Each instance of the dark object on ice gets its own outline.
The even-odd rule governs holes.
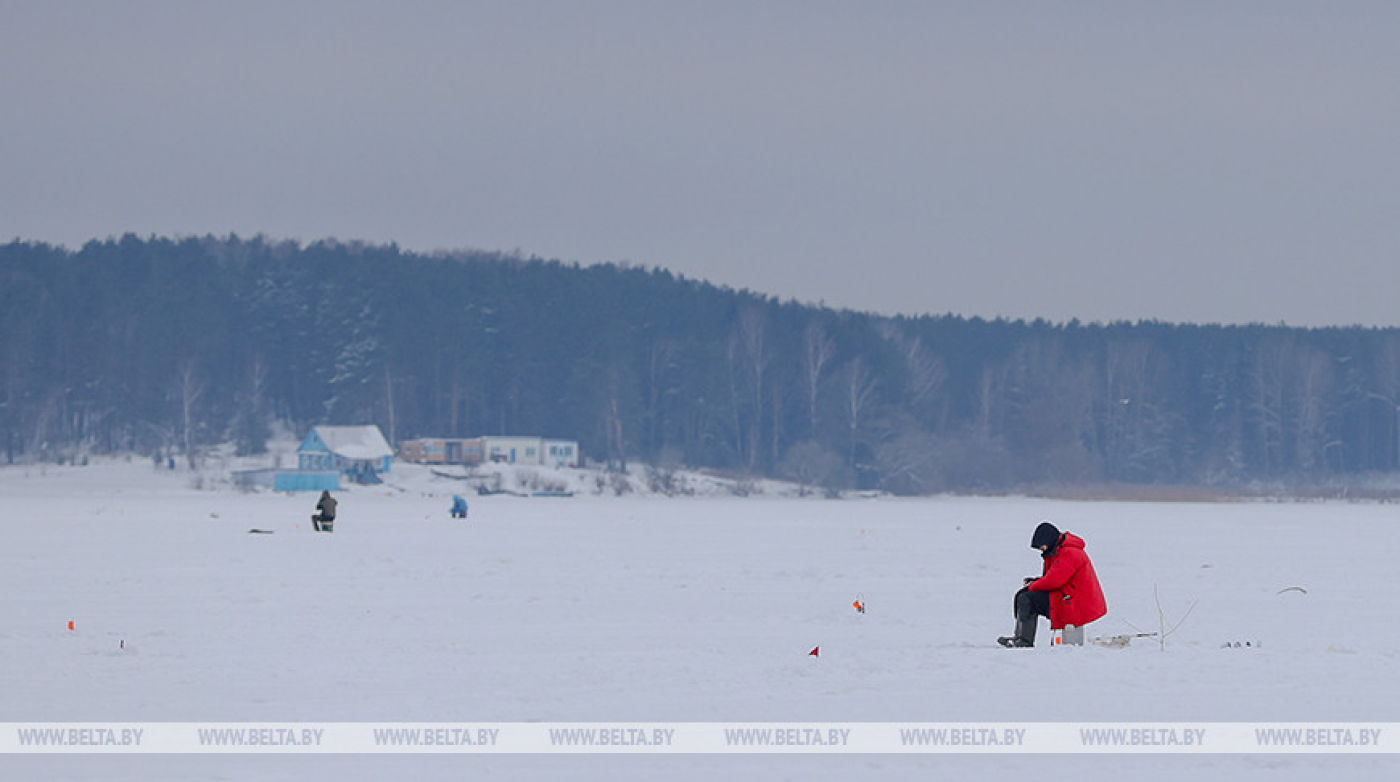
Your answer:
[[[1303,594],[1307,594],[1307,590],[1301,587],[1294,586],[1280,590],[1277,594],[1283,594],[1292,591],[1296,591]]]
[[[274,534],[274,531],[270,530],[266,530],[253,528],[248,531],[249,534]]]
[[[463,481],[470,480],[470,476],[456,474],[440,471],[436,469],[430,469],[431,474],[437,477]]]

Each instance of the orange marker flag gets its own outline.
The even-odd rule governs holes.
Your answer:
[[[68,630],[70,631],[74,631],[75,629],[75,623],[72,619],[68,623]]]
[[[819,657],[819,646],[813,648],[808,654],[810,656]]]
[[[856,611],[860,613],[865,613],[865,607],[858,598],[852,604]]]

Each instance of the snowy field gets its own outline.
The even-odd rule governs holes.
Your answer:
[[[219,475],[195,476],[134,459],[79,467],[0,467],[0,722],[744,722],[1160,721],[1399,722],[1400,624],[1389,599],[1400,557],[1400,508],[1381,504],[1301,503],[1173,504],[1068,503],[1018,498],[845,499],[699,496],[476,497],[468,521],[449,519],[449,498],[463,483],[403,464],[385,486],[345,488],[333,536],[311,532],[315,495],[237,491]],[[1397,755],[689,755],[685,756],[25,755],[0,755],[0,780],[485,779],[1026,779],[1043,775],[1114,779],[1394,779],[1400,771]],[[1050,647],[1044,624],[1036,650],[1001,650],[993,639],[1012,630],[1011,595],[1040,565],[1027,541],[1041,518],[1084,537],[1109,601],[1109,614],[1089,635],[1157,631],[1160,617],[1180,626],[1164,643],[1142,638],[1126,649]]]

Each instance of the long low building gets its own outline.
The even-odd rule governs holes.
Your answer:
[[[399,457],[405,461],[428,464],[458,464],[467,465],[491,462],[557,467],[578,467],[581,460],[577,441],[529,436],[483,436],[474,438],[422,438],[400,442]]]

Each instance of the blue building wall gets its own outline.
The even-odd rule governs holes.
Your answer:
[[[334,463],[335,458],[327,446],[313,428],[298,449],[298,469],[303,470],[322,470],[337,469]]]
[[[291,492],[300,491],[331,491],[340,489],[340,472],[325,472],[279,471],[274,475],[273,484],[274,490]]]

